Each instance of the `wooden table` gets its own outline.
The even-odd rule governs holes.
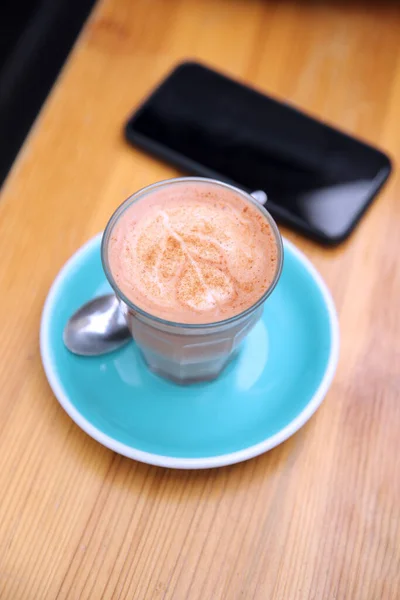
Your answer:
[[[97,6],[24,146],[0,196],[0,332],[0,598],[6,600],[31,599],[146,599],[375,600],[400,598],[400,226],[400,179],[396,173],[349,242],[336,250],[327,250],[285,231],[312,259],[332,290],[339,311],[342,336],[341,358],[335,381],[322,407],[306,426],[290,440],[265,455],[237,466],[201,472],[172,471],[140,464],[117,455],[92,440],[71,421],[54,398],[41,367],[38,342],[40,313],[51,282],[66,259],[85,241],[103,228],[111,212],[128,194],[146,184],[177,174],[173,169],[127,146],[122,137],[122,123],[133,108],[177,61],[193,56],[287,100],[386,149],[400,162],[400,9],[398,3],[281,1],[243,0],[156,1],[106,0]]]

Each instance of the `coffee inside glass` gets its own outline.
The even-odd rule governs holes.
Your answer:
[[[170,180],[155,184],[141,190],[126,200],[111,217],[104,234],[102,244],[102,260],[106,275],[119,299],[133,337],[150,369],[161,375],[181,383],[214,379],[235,355],[243,339],[261,316],[264,303],[277,283],[282,269],[283,253],[281,237],[270,214],[250,196],[237,188],[214,180],[191,177]]]

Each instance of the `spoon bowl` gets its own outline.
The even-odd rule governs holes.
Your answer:
[[[133,339],[130,332],[116,296],[112,294],[97,297],[85,304],[74,313],[67,322],[63,334],[63,340],[66,347],[74,354],[85,356],[96,356],[111,352],[121,347]]]

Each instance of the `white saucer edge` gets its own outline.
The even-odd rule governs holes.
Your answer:
[[[285,427],[277,433],[259,443],[239,451],[210,457],[190,458],[173,457],[155,454],[139,450],[115,440],[102,432],[85,419],[70,401],[58,379],[51,358],[49,339],[49,332],[50,314],[60,286],[64,278],[75,265],[75,261],[91,250],[93,245],[97,244],[103,233],[99,233],[87,242],[74,253],[61,269],[52,284],[44,305],[40,327],[40,352],[45,373],[51,388],[58,401],[74,422],[91,437],[106,447],[120,454],[144,463],[163,467],[179,469],[204,469],[224,466],[241,462],[262,454],[285,441],[301,428],[312,416],[325,398],[334,376],[337,366],[339,355],[339,340],[340,336],[337,312],[330,292],[320,274],[305,255],[289,240],[283,238],[284,246],[289,247],[309,272],[320,289],[327,307],[329,316],[332,343],[327,368],[320,384],[314,395],[301,413]]]

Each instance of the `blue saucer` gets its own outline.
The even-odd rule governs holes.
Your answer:
[[[62,341],[62,331],[69,316],[82,304],[93,297],[111,291],[103,273],[100,258],[101,235],[98,235],[81,248],[62,269],[53,284],[46,301],[42,317],[40,342],[43,365],[49,382],[58,400],[77,425],[99,442],[119,453],[146,463],[176,468],[210,468],[242,461],[267,451],[282,442],[303,426],[323,400],[335,372],[338,356],[339,338],[337,317],[332,299],[320,276],[300,251],[288,241],[284,241],[285,257],[283,272],[277,287],[266,303],[263,317],[245,341],[239,355],[216,381],[183,387],[165,380],[147,370],[133,342],[120,350],[102,357],[78,357],[68,352]]]

